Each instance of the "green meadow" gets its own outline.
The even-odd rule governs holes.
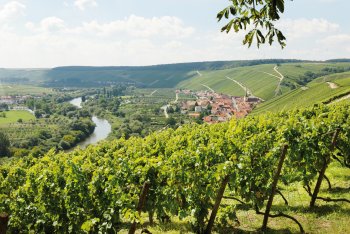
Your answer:
[[[34,120],[35,118],[35,116],[29,112],[27,111],[5,111],[7,112],[2,112],[0,113],[4,113],[6,117],[0,117],[0,126],[3,125],[14,123],[15,123],[20,119],[22,119],[24,121]]]

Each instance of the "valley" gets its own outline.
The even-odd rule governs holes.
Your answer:
[[[17,128],[28,129],[23,131],[31,132],[35,121],[39,126],[46,122],[57,122],[52,125],[52,129],[58,128],[59,121],[39,117],[53,115],[44,104],[45,110],[37,110],[35,105],[28,103],[28,100],[58,100],[57,105],[63,100],[84,96],[83,105],[78,107],[94,116],[94,122],[104,119],[112,126],[105,126],[102,131],[107,131],[101,139],[111,139],[134,136],[146,136],[151,133],[169,127],[177,127],[190,122],[202,123],[205,118],[208,123],[217,118],[227,120],[235,116],[239,118],[248,114],[256,115],[261,113],[272,112],[310,106],[319,103],[330,103],[345,99],[350,93],[350,62],[318,62],[286,60],[263,60],[259,61],[248,61],[214,62],[164,65],[145,67],[65,67],[48,70],[9,70],[1,69],[0,74],[0,80],[8,80],[12,77],[13,82],[0,84],[0,102],[10,106],[12,110],[3,112],[4,117],[0,118],[0,125],[3,130],[13,137]],[[206,106],[189,111],[183,107],[186,102],[200,103],[198,99],[210,101],[207,97],[201,97],[195,94],[205,90],[218,96],[225,95],[236,97],[235,103],[231,103],[232,111],[214,113],[214,110],[206,111]],[[243,108],[245,112],[241,114],[238,105],[244,97],[261,99],[250,109]],[[96,88],[89,87],[92,76],[100,77],[94,80],[99,82]],[[17,83],[30,80],[37,86]],[[57,78],[53,87],[49,86],[53,80],[48,74],[52,75]],[[18,146],[17,140],[22,138],[13,138],[12,143]],[[46,152],[53,145],[49,144],[42,153]],[[73,145],[81,145],[77,139]],[[77,85],[88,86],[78,88]],[[71,83],[66,83],[67,78]]]
[[[120,234],[350,234],[350,23],[348,15],[350,1],[322,0],[309,1],[261,0],[190,1],[132,0],[127,1],[77,0],[50,1],[40,0],[2,0],[0,7],[0,234]]]
[[[48,97],[62,101],[59,97],[63,95],[63,99],[84,96],[88,97],[83,109],[95,116],[106,119],[111,125],[111,130],[106,136],[110,139],[134,136],[145,136],[150,133],[165,128],[170,123],[174,126],[179,126],[186,123],[203,121],[204,117],[209,117],[212,113],[191,112],[184,110],[181,106],[184,101],[194,101],[200,97],[194,93],[207,90],[218,95],[228,95],[234,97],[249,97],[261,99],[252,109],[247,112],[253,115],[310,106],[319,103],[330,103],[340,99],[345,100],[350,91],[350,62],[327,61],[319,62],[288,60],[258,60],[254,61],[232,61],[161,65],[146,67],[64,67],[51,69],[29,70],[0,70],[0,103],[11,106],[12,110],[3,112],[4,117],[0,118],[0,124],[2,129],[12,129],[17,125],[23,126],[41,116],[52,115],[47,109],[40,113],[28,105],[29,98],[40,100]],[[93,84],[97,84],[97,88],[89,87]],[[240,109],[235,106],[237,114]],[[25,84],[29,80],[31,85]],[[187,93],[180,90],[189,90]],[[3,83],[10,80],[13,82]]]
[[[0,138],[5,136],[9,143],[0,160],[0,211],[11,211],[11,230],[21,229],[29,222],[17,203],[9,198],[15,197],[28,206],[34,204],[44,208],[31,212],[47,221],[45,228],[52,230],[66,230],[64,226],[58,228],[52,223],[55,216],[70,223],[72,230],[111,230],[126,234],[133,220],[138,220],[137,227],[154,233],[202,233],[214,201],[218,200],[217,193],[228,179],[214,229],[216,234],[227,231],[252,232],[258,229],[262,221],[261,215],[270,194],[270,189],[278,159],[286,144],[291,147],[286,152],[286,157],[272,210],[276,214],[285,213],[299,221],[307,232],[318,233],[320,227],[327,232],[342,233],[347,229],[348,212],[349,162],[348,155],[349,137],[350,61],[340,62],[318,62],[285,60],[259,61],[210,62],[153,66],[149,67],[75,67],[35,70],[35,75],[30,75],[31,71],[0,71]],[[275,232],[300,232],[300,227],[289,218],[270,221],[269,226]],[[315,183],[322,166],[321,160],[334,152],[330,146],[334,137],[338,138],[336,152],[327,165],[327,181],[318,187]],[[35,199],[12,193],[12,183],[18,184],[14,191],[23,191],[27,194],[37,194],[36,188],[50,192],[50,196],[41,196]],[[150,187],[143,213],[135,208],[140,194],[148,183]],[[309,209],[311,196],[318,188],[320,197],[317,201],[318,206]],[[50,207],[42,205],[66,202],[70,205]],[[75,217],[74,221],[66,217],[65,208]],[[73,213],[82,208],[85,212],[77,216]],[[321,155],[313,153],[320,150],[325,153]],[[76,197],[68,201],[61,197]],[[341,199],[339,204],[331,199]],[[110,227],[105,227],[103,223],[109,223]],[[97,218],[91,219],[93,213]]]

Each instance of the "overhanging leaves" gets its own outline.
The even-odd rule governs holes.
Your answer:
[[[230,20],[222,28],[221,30],[229,33],[233,27],[235,32],[239,32],[241,30],[245,30],[250,27],[252,28],[245,36],[242,44],[247,44],[249,48],[254,41],[255,37],[258,48],[267,41],[271,46],[275,37],[283,49],[286,45],[286,39],[282,32],[274,27],[274,22],[280,19],[280,14],[284,13],[284,7],[285,3],[284,0],[230,0],[231,5],[225,8],[216,15],[219,22],[224,18]],[[235,18],[230,19],[231,15]]]

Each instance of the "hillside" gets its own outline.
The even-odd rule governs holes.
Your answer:
[[[259,97],[266,101],[257,108],[256,112],[274,111],[292,107],[307,106],[330,98],[348,91],[349,82],[346,78],[350,69],[350,62],[346,59],[331,60],[319,62],[313,61],[287,60],[276,59],[274,60],[228,61],[202,62],[132,67],[123,66],[117,67],[84,67],[80,66],[64,67],[59,67],[51,69],[0,69],[0,82],[7,84],[34,84],[47,87],[89,87],[106,86],[119,83],[134,85],[140,88],[160,89],[165,88],[173,88],[199,90],[210,90],[235,96],[242,96],[247,94]],[[328,79],[333,80],[341,79],[338,89],[330,89],[328,84],[323,82]]]
[[[49,69],[8,69],[0,68],[0,83],[2,82],[6,83],[15,84],[33,84],[33,82],[37,83],[43,83],[46,79],[47,81],[47,73]]]
[[[271,64],[282,63],[303,62],[299,60],[291,60],[272,59],[268,60],[217,61],[209,62],[197,62],[189,63],[171,64],[148,66],[138,66],[130,67],[126,66],[104,67],[87,67],[82,66],[60,67],[49,69],[0,69],[0,82],[8,83],[29,84],[35,83],[46,86],[62,87],[66,86],[85,87],[92,87],[97,85],[101,86],[112,82],[123,83],[131,83],[142,87],[159,88],[172,88],[182,81],[192,78],[194,74],[193,71],[202,70],[212,71],[238,67],[244,67],[253,66],[259,64]]]
[[[275,64],[267,64],[219,70],[217,71],[198,71],[193,78],[181,82],[177,87],[198,90],[207,89],[209,87],[217,92],[227,93],[232,95],[241,96],[245,94],[245,86],[251,94],[259,97],[265,100],[268,100],[278,96],[286,94],[293,89],[300,87],[318,77],[331,72],[341,72],[350,69],[350,63],[286,63],[277,65]],[[281,81],[283,75],[283,80],[279,90],[279,84]],[[243,87],[237,84],[240,83]]]
[[[284,63],[297,62],[297,60],[253,60],[249,61],[223,61],[170,64],[149,66],[121,67],[60,67],[49,70],[46,75],[45,85],[52,86],[90,86],[103,85],[113,83],[124,83],[133,84],[139,87],[156,88],[173,88],[183,81],[191,79],[196,75],[195,71],[199,70],[212,71],[218,71],[231,68],[240,67],[246,67],[253,66],[257,64]]]
[[[350,72],[344,72],[346,73],[335,74],[321,77],[311,82],[305,86],[292,91],[284,95],[274,98],[267,102],[260,104],[254,112],[255,113],[261,113],[269,111],[277,111],[303,107],[310,106],[317,103],[325,102],[335,96],[346,94],[350,93]]]

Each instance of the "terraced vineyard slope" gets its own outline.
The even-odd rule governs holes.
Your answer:
[[[269,111],[277,111],[303,107],[311,106],[316,103],[328,102],[335,97],[340,97],[345,96],[350,93],[350,72],[346,72],[344,73],[336,74],[322,77],[318,78],[304,86],[291,91],[286,94],[272,99],[264,103],[260,104],[254,112],[255,113],[261,113]]]

